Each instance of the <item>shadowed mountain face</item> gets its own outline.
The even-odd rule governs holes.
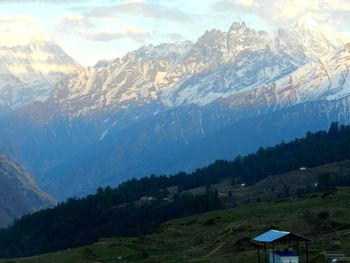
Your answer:
[[[226,33],[218,30],[207,31],[194,43],[187,41],[180,43],[145,46],[113,61],[102,61],[94,66],[76,72],[59,82],[47,100],[33,103],[6,115],[0,122],[0,127],[10,141],[15,142],[17,149],[25,161],[21,162],[33,173],[40,186],[60,200],[69,197],[93,192],[98,186],[115,185],[128,178],[194,169],[218,158],[230,158],[254,150],[260,146],[266,146],[303,135],[306,131],[327,128],[332,121],[349,123],[350,118],[348,102],[350,91],[350,47],[335,31],[330,38],[328,27],[318,24],[310,18],[303,17],[290,27],[273,32],[262,32],[249,28],[243,23],[234,23]]]
[[[21,167],[7,159],[4,155],[0,155],[0,227],[8,225],[15,219],[20,217],[25,214],[33,212],[40,209],[51,207],[55,204],[55,200],[37,186],[34,181]]]

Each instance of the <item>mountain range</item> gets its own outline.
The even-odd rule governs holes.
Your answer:
[[[307,131],[327,128],[333,120],[349,124],[349,83],[350,47],[343,35],[327,25],[319,24],[307,15],[300,18],[293,26],[272,32],[257,31],[242,23],[234,22],[227,32],[216,30],[207,31],[195,42],[186,41],[155,46],[148,45],[114,60],[98,62],[95,66],[83,68],[60,52],[52,63],[70,69],[63,72],[52,82],[46,77],[47,83],[57,83],[49,88],[31,86],[22,93],[18,93],[16,98],[0,121],[0,126],[13,150],[7,152],[11,157],[25,166],[34,176],[40,186],[59,200],[72,196],[78,196],[93,192],[98,186],[115,185],[128,178],[148,175],[191,170],[219,158],[232,158],[237,155],[299,136]],[[71,72],[64,78],[64,72]]]

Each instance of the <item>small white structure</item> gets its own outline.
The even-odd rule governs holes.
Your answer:
[[[269,253],[269,263],[299,263],[299,259],[298,255],[294,252],[290,251],[279,251],[277,250],[273,253],[271,250]]]
[[[140,201],[152,201],[156,200],[156,198],[151,196],[144,196],[140,198]]]
[[[272,229],[255,237],[253,240],[256,243],[258,255],[257,259],[258,263],[266,262],[273,263],[299,263],[299,242],[305,242],[305,249],[306,263],[309,263],[308,243],[312,240],[302,236],[291,232],[283,231]],[[286,244],[288,241],[288,247],[282,251],[275,249],[277,243],[282,243]],[[261,245],[263,248],[263,257],[264,261],[261,260],[260,254]],[[273,250],[268,250],[268,244],[271,249],[271,245]],[[292,246],[290,245],[296,242],[296,246]],[[298,253],[294,252],[297,251]]]

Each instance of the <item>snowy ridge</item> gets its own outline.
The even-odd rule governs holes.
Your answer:
[[[59,107],[62,114],[76,116],[96,114],[100,112],[117,111],[129,108],[142,106],[159,100],[167,107],[177,107],[182,105],[195,104],[203,106],[222,98],[268,85],[292,73],[306,64],[329,54],[345,43],[343,36],[327,25],[320,25],[309,17],[302,17],[290,28],[269,32],[257,31],[248,27],[243,23],[234,22],[227,33],[217,30],[206,31],[194,44],[188,41],[156,46],[149,45],[129,53],[124,57],[110,62],[106,61],[99,62],[96,66],[82,70],[60,83],[55,90],[49,101]]]
[[[321,58],[317,61],[312,61],[289,75],[271,84],[260,87],[233,95],[219,101],[219,103],[228,106],[231,110],[240,111],[251,111],[255,108],[255,114],[271,112],[292,106],[302,103],[316,101],[328,101],[337,100],[350,95],[350,44],[347,44],[337,49],[330,54]]]
[[[82,69],[80,65],[70,57],[54,42],[35,42],[25,46],[0,47],[0,101],[8,107],[12,109],[16,109],[30,103],[35,100],[39,100],[43,101],[48,98],[54,86],[61,80],[69,74],[73,72]]]

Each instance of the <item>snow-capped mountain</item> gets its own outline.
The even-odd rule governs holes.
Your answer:
[[[297,21],[291,28],[281,29],[274,33],[275,37],[272,46],[281,51],[285,52],[294,57],[298,57],[299,53],[307,57],[316,60],[320,57],[328,54],[338,47],[346,42],[347,38],[345,37],[334,28],[326,24],[321,24],[317,22],[311,17],[306,15],[307,16],[300,17]]]
[[[155,46],[145,46],[136,51],[128,53],[125,57],[109,62],[105,61],[99,62],[96,66],[87,68],[76,73],[57,86],[51,98],[51,103],[59,106],[61,113],[73,116],[85,115],[122,109],[128,107],[145,105],[155,101],[160,101],[167,108],[190,104],[205,105],[221,98],[227,97],[236,93],[257,88],[275,81],[289,74],[311,61],[316,61],[322,56],[327,55],[345,42],[340,34],[330,27],[317,24],[314,20],[308,17],[301,17],[291,28],[278,30],[270,33],[259,31],[249,28],[243,23],[234,22],[228,32],[222,32],[218,30],[207,31],[195,43],[185,42]]]
[[[248,27],[243,23],[233,23],[227,32],[216,30],[207,31],[194,43],[188,41],[156,46],[145,46],[122,57],[111,61],[101,61],[94,66],[77,71],[60,81],[47,100],[31,104],[7,116],[0,124],[17,144],[40,185],[59,199],[91,192],[97,187],[110,184],[114,185],[127,178],[148,175],[152,173],[166,173],[192,169],[206,164],[218,158],[229,158],[255,149],[259,146],[272,144],[303,134],[307,131],[327,127],[331,121],[349,122],[350,118],[350,84],[349,71],[350,63],[349,46],[343,36],[327,25],[322,25],[307,17],[302,17],[291,27],[271,32],[258,31]]]
[[[81,69],[81,67],[75,60],[70,57],[53,41],[45,41],[41,42],[34,42],[24,46],[0,47],[0,105],[9,110],[17,109],[36,100],[45,100],[49,97],[52,90],[55,85],[70,73]]]
[[[249,115],[248,112],[254,112],[254,116],[249,117],[252,117],[283,109],[307,102],[326,101],[335,101],[350,96],[350,44],[346,44],[333,51],[328,55],[308,63],[291,74],[284,77],[270,84],[265,85],[255,89],[239,93],[217,101],[216,103],[229,107],[232,112],[239,112],[242,118],[247,118]]]

